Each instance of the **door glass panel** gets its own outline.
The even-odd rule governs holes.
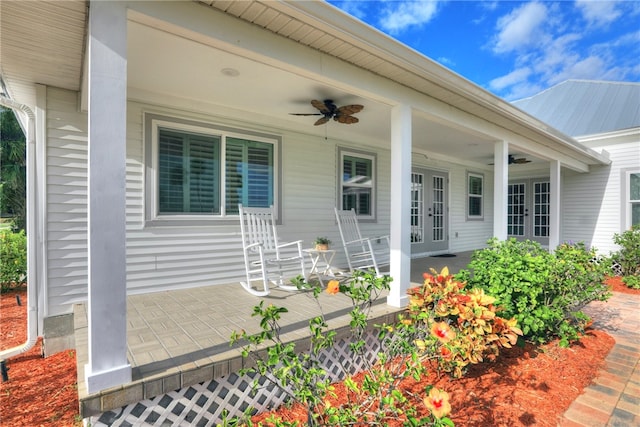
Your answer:
[[[549,222],[550,200],[550,182],[536,182],[534,185],[534,224],[533,231],[535,237],[549,237]]]
[[[444,217],[445,213],[444,210],[444,177],[440,176],[434,176],[433,179],[433,241],[436,242],[445,240]]]
[[[525,232],[525,184],[519,183],[521,184],[508,184],[508,213],[507,217],[508,223],[508,235],[515,236],[524,236]]]
[[[424,240],[424,219],[424,174],[412,173],[411,178],[411,243],[422,243]]]

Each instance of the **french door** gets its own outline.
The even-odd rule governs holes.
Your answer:
[[[550,182],[545,179],[530,179],[510,183],[508,186],[507,210],[507,233],[509,237],[514,237],[521,240],[527,239],[536,241],[544,245],[548,245],[550,229]]]
[[[420,168],[413,168],[411,176],[411,241],[412,255],[418,256],[426,253],[444,251],[448,250],[448,173]]]

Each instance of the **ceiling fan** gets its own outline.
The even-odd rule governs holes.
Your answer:
[[[508,163],[509,165],[514,164],[524,164],[532,162],[525,157],[517,158],[513,155],[509,154],[508,157]],[[489,163],[489,165],[494,165],[494,163]]]
[[[323,116],[314,123],[315,126],[321,125],[326,123],[332,118],[339,123],[350,124],[358,123],[359,119],[351,115],[362,111],[364,107],[358,104],[346,105],[338,108],[332,99],[327,99],[323,101],[315,100],[310,101],[312,106],[320,111],[317,113],[288,113],[292,115],[303,116]]]

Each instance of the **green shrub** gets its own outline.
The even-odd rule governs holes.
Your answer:
[[[26,282],[27,267],[26,244],[26,238],[24,230],[16,233],[9,230],[2,230],[0,233],[0,291],[5,292],[13,287],[21,285]]]
[[[491,239],[488,248],[474,252],[469,268],[460,272],[456,277],[460,280],[467,281],[470,286],[483,288],[489,295],[496,297],[496,304],[503,308],[502,315],[507,318],[515,317],[523,332],[525,338],[539,344],[558,337],[562,346],[579,337],[588,318],[580,310],[587,303],[594,300],[606,300],[610,295],[607,287],[603,284],[605,267],[593,261],[596,255],[594,250],[589,250],[582,244],[564,244],[559,246],[554,255],[543,249],[540,244],[530,241],[518,241],[514,239],[500,242],[496,239]]]
[[[620,265],[622,269],[622,276],[640,276],[640,225],[635,225],[630,229],[620,234],[616,233],[613,238],[614,242],[620,246],[620,250],[612,255],[612,259]]]
[[[622,278],[623,283],[628,287],[634,289],[640,289],[640,276],[635,275],[637,276],[626,276]]]

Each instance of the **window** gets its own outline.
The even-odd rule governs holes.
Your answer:
[[[626,219],[623,223],[626,225],[625,230],[629,229],[634,225],[640,225],[640,171],[623,171],[625,182],[624,188],[626,193],[624,199],[626,204],[624,211]]]
[[[483,181],[484,177],[480,174],[468,173],[467,176],[467,219],[483,219]]]
[[[375,219],[375,163],[376,159],[374,155],[340,150],[340,187],[341,209],[346,210],[355,209],[358,216],[367,218]]]
[[[219,172],[219,154],[220,138],[216,137],[176,131],[160,128],[158,132],[159,144],[158,152],[159,200],[159,214],[206,214],[219,213],[219,199],[220,195],[219,186],[220,179]]]
[[[147,177],[146,196],[147,212],[146,217],[148,221],[155,222],[182,220],[197,221],[220,220],[225,217],[238,214],[238,204],[257,207],[267,207],[273,204],[277,205],[277,179],[276,172],[278,139],[239,130],[147,114],[145,118],[146,147]]]

